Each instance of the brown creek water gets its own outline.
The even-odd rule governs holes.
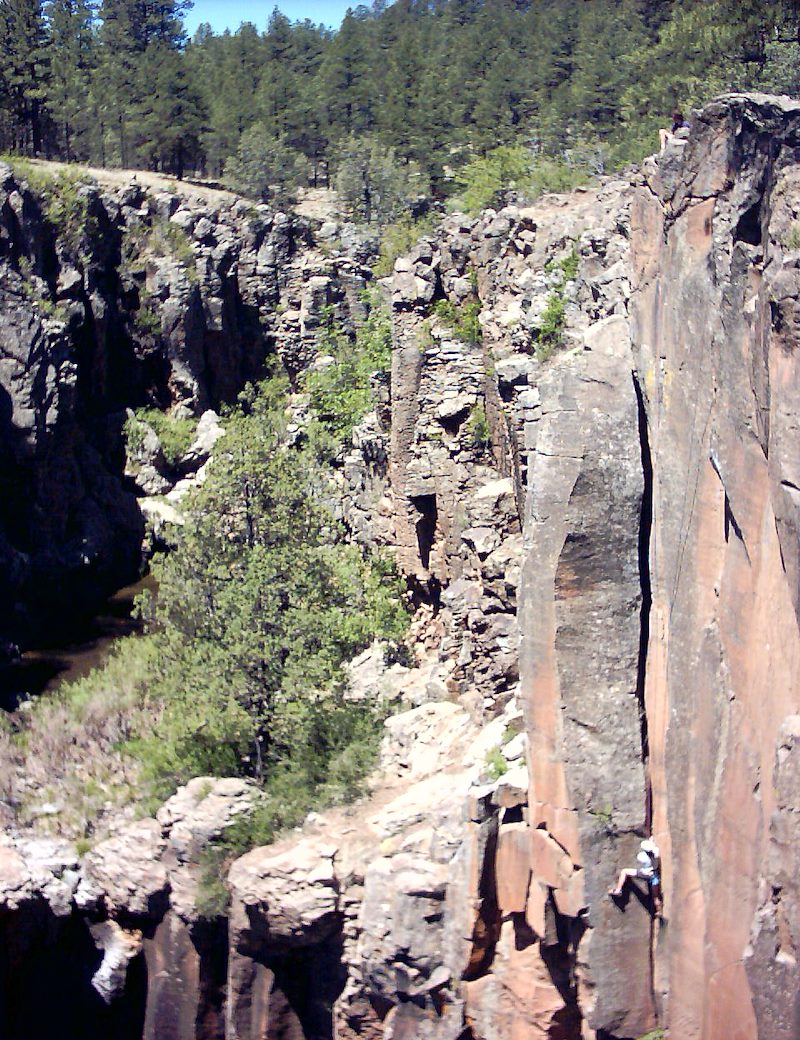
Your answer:
[[[13,709],[20,701],[33,697],[51,693],[63,683],[77,681],[105,662],[115,642],[120,638],[141,631],[141,623],[132,614],[135,597],[144,590],[155,588],[154,578],[148,575],[135,583],[118,590],[95,615],[66,619],[51,639],[25,652],[18,661],[0,671],[0,708]]]

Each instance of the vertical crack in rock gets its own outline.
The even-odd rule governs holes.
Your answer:
[[[644,819],[647,836],[652,832],[653,809],[652,782],[649,765],[649,733],[645,693],[652,599],[650,564],[650,549],[653,520],[653,466],[646,409],[643,392],[635,371],[632,375],[636,397],[643,483],[642,490],[638,545],[638,555],[641,595],[639,651],[638,656],[636,693],[639,704],[642,761],[644,769],[645,793]],[[650,993],[655,1017],[658,1022],[658,1001],[656,987],[656,949],[658,922],[654,913],[650,915],[649,969]]]
[[[415,526],[419,556],[422,565],[425,570],[429,570],[430,558],[436,535],[438,523],[438,512],[435,494],[411,496],[411,502],[418,515]]]
[[[647,416],[642,390],[635,372],[633,382],[636,395],[643,481],[639,530],[638,555],[641,592],[639,652],[638,656],[636,693],[639,704],[642,758],[645,769],[645,825],[649,832],[652,821],[652,791],[648,767],[649,755],[649,739],[645,697],[647,655],[650,633],[650,615],[652,600],[650,565],[650,544],[653,516],[653,468],[650,448]]]
[[[495,868],[498,838],[496,820],[488,836],[478,890],[479,908],[472,935],[472,950],[469,963],[463,975],[463,981],[473,981],[487,974],[491,970],[502,924],[502,915],[498,904],[496,872]]]
[[[563,1008],[554,1015],[553,1021],[558,1023],[561,1031],[558,1035],[565,1040],[580,1040],[584,1018],[579,1001],[576,974],[578,949],[586,929],[585,918],[561,914],[551,889],[548,899],[547,918],[553,932],[548,943],[547,933],[541,946],[541,953],[551,981],[564,1003]]]

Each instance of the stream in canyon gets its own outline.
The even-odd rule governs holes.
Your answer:
[[[72,618],[63,617],[47,638],[21,655],[18,660],[0,670],[0,709],[12,710],[29,698],[52,693],[63,684],[77,681],[104,663],[117,639],[141,631],[141,623],[133,611],[135,598],[144,590],[154,590],[154,578],[148,573],[136,583],[118,589],[95,614],[79,614]]]

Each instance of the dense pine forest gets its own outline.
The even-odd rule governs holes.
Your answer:
[[[800,87],[799,0],[491,0],[380,0],[350,10],[337,33],[309,21],[291,22],[275,9],[264,32],[252,22],[218,36],[204,24],[190,41],[183,26],[186,0],[0,0],[0,150],[36,156],[221,178],[253,194],[265,194],[267,184],[318,182],[351,159],[384,163],[412,175],[416,189],[442,195],[464,164],[501,146],[523,147],[536,157],[598,172],[653,151],[655,132],[676,105],[685,109],[722,90],[760,88],[791,93]]]

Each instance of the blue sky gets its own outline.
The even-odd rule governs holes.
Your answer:
[[[184,21],[190,37],[201,22],[209,22],[215,31],[220,32],[227,28],[234,30],[244,21],[251,21],[261,30],[265,29],[269,16],[276,5],[292,21],[309,18],[315,23],[323,23],[332,27],[338,27],[348,7],[355,7],[360,0],[194,0],[194,5]]]

